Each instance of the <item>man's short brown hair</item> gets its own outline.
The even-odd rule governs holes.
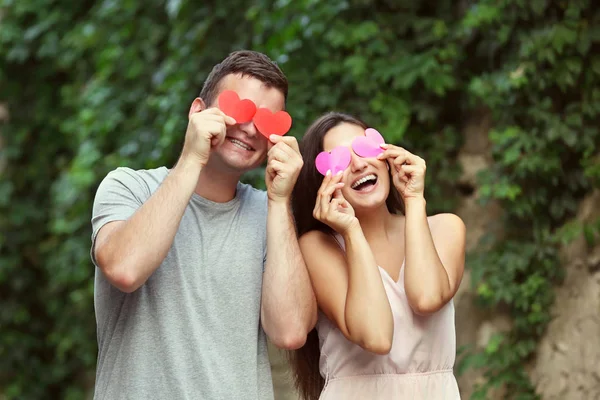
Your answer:
[[[231,74],[238,74],[255,78],[259,80],[269,87],[275,88],[281,91],[287,101],[288,87],[288,83],[287,79],[277,64],[264,54],[255,51],[243,50],[239,50],[231,53],[221,62],[213,67],[213,68],[203,85],[200,96],[208,106],[214,102],[219,90],[219,85],[222,79]]]

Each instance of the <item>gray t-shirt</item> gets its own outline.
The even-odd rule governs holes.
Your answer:
[[[266,257],[266,234],[267,202],[266,193],[239,182],[235,198],[227,203],[215,203],[194,194],[187,207],[169,253],[161,265],[139,289],[129,294],[122,292],[110,284],[96,267],[94,292],[97,327],[98,354],[95,393],[96,400],[139,399],[204,399],[208,400],[273,399],[271,373],[267,353],[266,336],[260,324],[260,306],[263,268]],[[94,243],[99,229],[108,222],[127,219],[153,194],[168,174],[165,167],[152,170],[137,170],[119,168],[109,173],[99,186],[94,203],[92,222]]]

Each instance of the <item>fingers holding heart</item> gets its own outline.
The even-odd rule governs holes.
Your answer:
[[[337,174],[335,175],[329,175],[325,177],[321,186],[319,190],[318,194],[321,198],[325,198],[330,201],[334,194],[336,190],[341,189],[345,184],[341,182],[342,174]]]
[[[391,145],[385,145],[385,151],[380,154],[376,157],[380,160],[395,160],[401,158],[404,160],[403,163],[409,159],[410,153],[403,148]]]
[[[424,177],[424,169],[417,165],[412,165],[404,164],[399,166],[397,175],[397,179],[398,179],[406,183],[408,183],[412,177]]]
[[[342,211],[343,213],[342,209],[347,209],[349,206],[346,200],[345,199],[333,198],[330,203],[330,205],[331,209],[339,212]]]
[[[319,204],[320,206],[321,211],[326,214],[329,212],[329,208],[331,204],[332,196],[332,195],[335,190],[335,186],[330,184],[323,192],[320,198]]]
[[[267,163],[266,172],[271,179],[274,179],[280,171],[281,172],[284,168],[285,170],[285,166],[284,162],[279,161],[275,159],[272,159]]]
[[[294,160],[290,156],[289,151],[283,146],[276,145],[271,148],[268,153],[268,159],[265,178],[269,199],[280,201],[287,201],[291,195],[298,173]]]
[[[291,136],[284,136],[272,135],[268,138],[270,142],[275,144],[276,145],[280,143],[282,143],[288,146],[295,152],[300,153],[299,149],[299,145],[297,140],[295,137]]]
[[[344,174],[337,174],[332,176],[329,171],[326,175],[318,192],[314,209],[313,210],[313,217],[317,220],[327,225],[336,232],[342,234],[356,224],[357,220],[352,207],[342,194],[342,190],[344,184],[341,180]]]
[[[274,146],[268,151],[268,159],[271,160],[277,160],[281,162],[286,162],[289,158],[293,156],[293,153],[287,149],[286,150],[286,146],[280,146],[279,144]]]
[[[325,176],[317,194],[317,199],[314,210],[315,218],[320,219],[322,213],[326,214],[329,210],[330,204],[333,198],[337,196],[339,198],[341,192],[336,195],[336,191],[340,191],[344,184],[344,183],[340,181],[342,177],[342,174],[333,175],[329,174]]]
[[[382,160],[386,160],[395,167],[397,171],[400,171],[400,166],[405,165],[420,165],[425,166],[425,161],[420,157],[415,155],[400,147],[395,146],[391,145],[386,145],[386,150],[377,157],[378,159]]]
[[[336,188],[332,196],[332,200],[330,204],[335,205],[336,209],[349,209],[350,205],[343,195],[341,189],[341,187],[337,187],[339,188]],[[341,185],[343,186],[343,182]]]
[[[272,159],[286,164],[289,170],[290,176],[294,176],[297,177],[303,165],[302,155],[297,151],[285,141],[280,141],[272,147],[268,152],[268,157],[269,163]]]
[[[378,158],[382,160],[387,160],[392,169],[392,174],[395,185],[400,192],[404,196],[423,195],[426,167],[425,160],[418,156],[413,154],[402,148],[396,146],[388,145],[385,151]]]

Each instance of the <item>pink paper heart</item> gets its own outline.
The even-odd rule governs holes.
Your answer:
[[[324,152],[319,153],[315,160],[315,164],[318,171],[325,176],[328,170],[330,170],[332,175],[336,174],[340,171],[344,171],[350,163],[351,159],[351,155],[349,149],[343,146],[334,147],[331,152]]]
[[[381,134],[375,129],[371,128],[367,128],[365,131],[365,136],[363,137],[360,136],[354,139],[352,146],[353,149],[356,154],[362,157],[368,158],[369,157],[375,157],[384,151],[380,146],[385,143],[385,141]]]

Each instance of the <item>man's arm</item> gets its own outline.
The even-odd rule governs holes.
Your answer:
[[[261,311],[261,317],[263,328],[273,343],[280,348],[291,349],[297,349],[304,345],[308,332],[315,326],[317,318],[316,302],[307,270],[299,247],[294,223],[289,203],[269,200],[267,223],[267,259],[263,279]]]
[[[109,281],[121,291],[129,293],[138,290],[161,264],[170,249],[184,212],[196,186],[201,167],[198,163],[182,160],[168,175],[154,194],[136,210],[129,219],[110,222],[100,228],[95,241],[93,252],[96,263]],[[96,201],[96,207],[100,209],[107,208],[114,201],[108,189],[106,194],[103,185],[100,186]]]
[[[268,201],[267,230],[267,253],[265,270],[263,276],[263,283],[261,309],[261,320],[263,328],[273,343],[280,348],[296,349],[304,345],[307,335],[317,322],[317,306],[309,275],[299,248],[295,226],[291,211],[291,193],[303,164],[296,139],[292,137],[284,137],[272,135],[270,140],[275,145],[269,149],[265,179],[267,187]]]
[[[208,160],[212,148],[221,144],[225,140],[226,124],[235,124],[235,120],[215,108],[208,109],[198,112],[193,110],[202,108],[196,100],[191,110],[182,153],[177,164],[151,197],[142,204],[131,195],[131,189],[125,184],[112,180],[107,180],[101,184],[95,199],[93,225],[101,225],[93,243],[92,255],[96,264],[112,284],[124,292],[133,292],[142,285],[162,263],[172,245],[175,236],[188,203],[196,187],[201,170]],[[106,220],[113,221],[105,224]]]

